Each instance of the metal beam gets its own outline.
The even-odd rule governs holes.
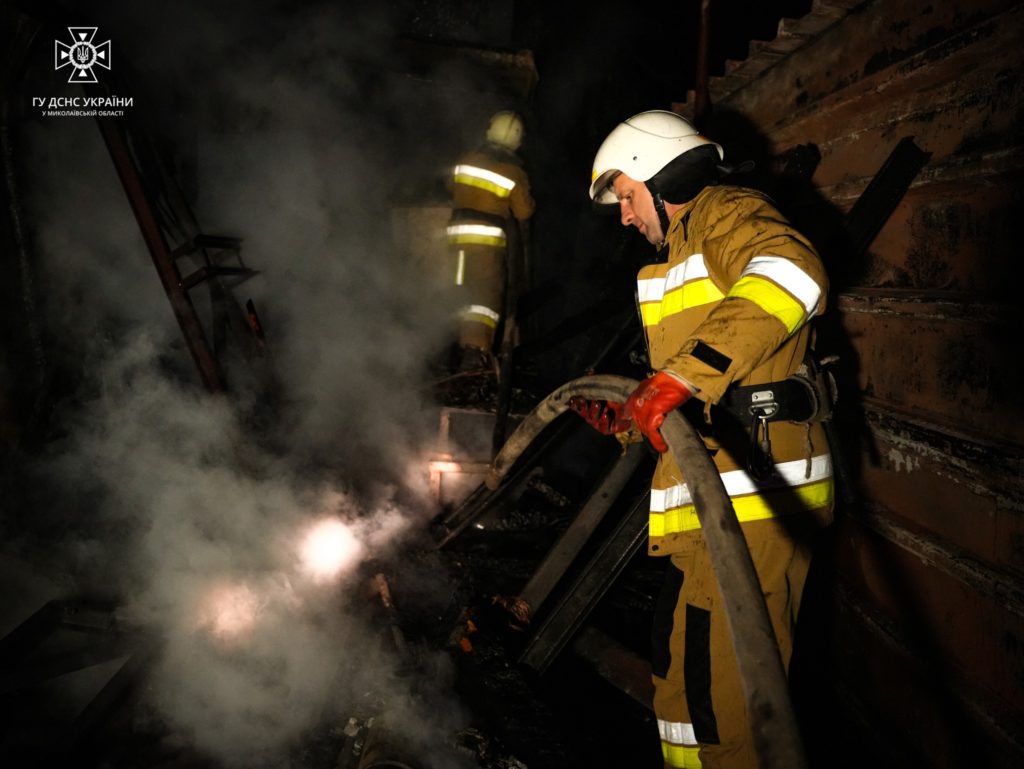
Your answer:
[[[646,540],[650,495],[648,491],[634,503],[627,514],[583,570],[552,612],[533,635],[521,654],[519,662],[543,673],[586,619],[595,606],[622,572],[629,560],[639,551]]]
[[[122,126],[117,118],[100,116],[96,118],[99,128],[140,229],[161,282],[204,385],[210,392],[220,392],[225,389],[223,377],[203,330],[194,306],[182,279],[142,179],[140,170],[130,149]]]
[[[647,454],[644,444],[635,443],[628,446],[624,453],[617,457],[610,471],[605,474],[601,482],[588,499],[574,520],[551,549],[520,594],[520,598],[529,606],[532,615],[543,604],[601,522]]]

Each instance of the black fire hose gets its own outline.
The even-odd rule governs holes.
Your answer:
[[[787,678],[758,578],[742,531],[720,477],[701,439],[681,414],[674,412],[667,415],[661,433],[679,467],[684,470],[718,582],[740,675],[755,748],[762,769],[804,769],[807,764],[789,694]],[[548,395],[517,428],[494,460],[485,482],[489,489],[495,489],[523,451],[554,418],[566,410],[568,400],[574,396],[595,400],[625,401],[638,383],[626,376],[594,375],[573,380]]]

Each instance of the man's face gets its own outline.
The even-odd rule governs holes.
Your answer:
[[[664,234],[654,204],[652,195],[644,183],[636,180],[620,172],[613,180],[612,187],[619,203],[621,223],[625,226],[635,226],[651,244],[658,245],[664,240]]]

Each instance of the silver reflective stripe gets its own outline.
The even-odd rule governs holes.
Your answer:
[[[460,224],[447,226],[447,234],[450,239],[462,236],[478,236],[488,238],[496,238],[504,240],[505,236],[504,230],[500,227],[488,225],[472,224]]]
[[[669,722],[658,718],[658,727],[661,740],[677,745],[695,746],[698,744],[695,735],[694,729],[692,723],[676,722]]]
[[[455,285],[460,286],[464,284],[465,258],[465,250],[460,249],[458,253],[456,274],[455,279]]]
[[[454,167],[454,174],[456,177],[463,176],[481,180],[496,185],[504,190],[511,191],[515,186],[515,182],[508,178],[487,169],[465,164],[461,164]]]
[[[803,459],[775,464],[776,475],[762,482],[756,482],[743,469],[721,473],[721,479],[730,498],[779,488],[800,486],[830,478],[832,474],[831,458],[828,454],[811,458],[810,476],[806,475],[807,461]],[[692,494],[687,484],[683,483],[663,489],[651,489],[650,512],[662,513],[684,506],[693,504]]]
[[[638,301],[642,303],[660,301],[665,292],[665,277],[657,278],[637,279],[638,293]]]
[[[697,253],[692,255],[682,262],[669,270],[664,277],[656,278],[638,279],[639,302],[647,302],[660,301],[666,293],[681,286],[690,281],[709,278],[709,274],[702,254]]]
[[[666,292],[678,287],[689,281],[709,277],[703,254],[697,253],[688,257],[685,261],[669,270],[666,275]]]
[[[779,257],[762,255],[752,258],[742,272],[742,276],[754,275],[767,278],[786,290],[804,306],[808,316],[814,315],[821,297],[821,290],[817,283],[795,263],[790,260]]]
[[[461,313],[463,315],[478,315],[486,317],[496,322],[499,320],[500,316],[497,312],[483,305],[468,305],[462,308]]]
[[[451,225],[447,229],[449,243],[455,245],[477,245],[501,248],[506,247],[507,243],[504,230],[500,227],[490,225],[474,224],[461,224],[459,225]]]

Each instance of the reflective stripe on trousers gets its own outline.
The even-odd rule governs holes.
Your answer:
[[[745,470],[728,471],[720,475],[740,522],[762,520],[780,515],[825,507],[831,504],[834,494],[831,458],[828,454],[810,458],[809,468],[807,459],[776,463],[774,475],[762,482],[755,481]],[[663,489],[651,489],[649,533],[651,537],[699,529],[700,524],[688,484],[682,483]]]
[[[699,749],[692,724],[679,722],[671,722],[658,719],[658,727],[661,740],[662,753],[665,763],[679,769],[701,769],[701,764],[698,753]]]
[[[465,245],[470,244],[503,247],[507,244],[506,232],[500,227],[491,225],[475,224],[455,224],[448,226],[446,230],[449,243],[455,245]]]
[[[483,305],[468,305],[460,309],[459,313],[460,319],[464,322],[477,322],[482,323],[495,329],[500,318],[500,314],[492,309]]]

